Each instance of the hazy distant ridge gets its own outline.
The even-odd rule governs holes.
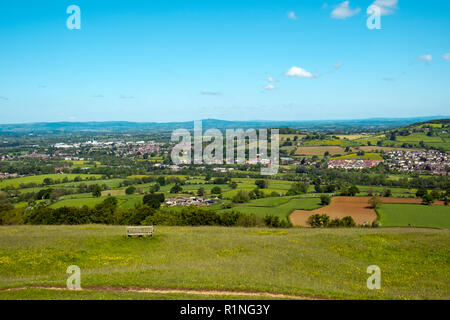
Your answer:
[[[287,127],[296,129],[313,130],[328,130],[332,131],[347,130],[378,130],[406,126],[418,122],[422,122],[430,120],[449,118],[442,116],[432,116],[428,117],[398,118],[378,118],[364,119],[342,120],[321,120],[299,121],[274,121],[266,120],[244,121],[231,121],[212,119],[207,119],[202,121],[203,129],[212,128],[224,129],[231,128],[266,128]],[[83,131],[104,132],[127,131],[139,131],[172,130],[179,128],[193,129],[193,121],[183,122],[170,122],[166,123],[148,122],[109,121],[107,122],[48,122],[17,124],[0,124],[0,132],[64,132]]]

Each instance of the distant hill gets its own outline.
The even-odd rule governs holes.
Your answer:
[[[430,120],[441,121],[448,121],[448,119],[444,120],[442,116],[434,117],[394,118],[374,118],[370,119],[336,120],[298,121],[229,121],[213,119],[207,119],[202,121],[203,129],[213,128],[224,129],[231,128],[236,129],[240,128],[244,129],[253,128],[257,129],[264,128],[283,128],[288,127],[294,129],[336,132],[345,131],[373,131],[403,127],[420,122],[429,122]],[[0,124],[0,133],[46,133],[79,132],[130,132],[161,131],[171,131],[180,128],[185,128],[189,130],[193,129],[193,122],[168,122],[170,123],[112,121],[114,122],[48,122],[17,124]]]

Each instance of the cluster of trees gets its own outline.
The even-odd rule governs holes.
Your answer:
[[[164,200],[164,194],[149,194],[144,197],[143,204],[138,205],[131,209],[123,209],[118,207],[118,200],[114,197],[108,197],[101,203],[92,208],[86,206],[80,207],[71,207],[51,208],[42,204],[37,204],[26,209],[21,209],[20,214],[8,203],[6,198],[0,195],[0,224],[21,223],[35,225],[69,225],[92,224],[125,225],[160,225],[183,226],[239,226],[248,227],[265,226],[273,228],[288,228],[292,226],[289,222],[274,216],[268,216],[262,218],[254,214],[245,214],[234,211],[228,211],[221,213],[212,210],[200,208],[195,206],[185,207],[180,210],[158,210],[159,206]],[[14,211],[15,219],[11,219],[12,215],[10,211]]]
[[[290,196],[303,194],[307,193],[309,188],[309,184],[306,182],[296,182],[292,184],[286,195]]]
[[[242,190],[238,190],[237,194],[231,200],[235,203],[245,203],[251,201],[249,200],[260,199],[266,197],[265,193],[256,187],[254,190],[250,191]],[[269,195],[273,197],[278,196],[279,196],[279,194],[275,192],[273,192]]]
[[[440,189],[445,190],[450,188],[450,179],[445,176],[433,176],[423,177],[418,174],[412,174],[408,177],[403,177],[399,179],[390,179],[388,174],[391,172],[386,168],[381,166],[375,168],[359,170],[344,170],[321,168],[317,168],[313,166],[307,166],[301,165],[296,168],[295,174],[285,174],[282,179],[294,181],[299,178],[298,174],[302,174],[303,179],[308,178],[315,183],[320,178],[320,185],[333,185],[338,188],[342,185],[349,185],[380,186],[391,187],[414,188]]]
[[[445,191],[435,190],[430,191],[432,192],[428,192],[428,190],[422,188],[417,190],[416,195],[417,198],[421,198],[422,199],[422,203],[426,205],[430,205],[434,203],[434,201],[439,200],[444,201],[444,205],[448,205],[449,201],[450,193],[450,188]]]
[[[314,214],[309,217],[307,221],[308,225],[309,225],[314,228],[336,228],[338,227],[351,228],[356,226],[356,224],[352,217],[350,216],[345,217],[341,219],[337,218],[331,220],[329,216],[325,214]]]
[[[356,194],[360,193],[360,191],[358,187],[354,185],[350,187],[349,188],[345,186],[342,186],[340,194],[342,196],[348,196],[352,197],[356,196]]]
[[[68,179],[68,177],[63,177],[65,178],[59,179],[45,178],[42,183],[29,182],[27,183],[22,183],[17,187],[20,189],[30,188],[43,187],[65,183],[73,182],[90,181],[105,179],[105,177],[100,177],[98,178],[94,176],[90,176],[85,178],[84,180],[82,176],[77,176],[72,180]],[[8,186],[3,189],[7,191],[15,190],[16,188],[12,186]],[[86,184],[79,184],[78,187],[84,185]]]

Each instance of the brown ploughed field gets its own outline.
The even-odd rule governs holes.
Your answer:
[[[326,214],[332,219],[351,216],[358,226],[366,222],[372,223],[377,217],[375,211],[370,207],[369,202],[370,197],[333,197],[330,205],[325,207],[310,211],[304,210],[296,210],[290,215],[290,219],[294,226],[299,226],[308,227],[307,220],[312,214]],[[420,204],[422,199],[407,198],[378,198],[384,203],[413,204]],[[443,205],[442,201],[436,201],[435,204]]]

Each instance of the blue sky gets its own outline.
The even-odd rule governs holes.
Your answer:
[[[450,1],[446,0],[360,0],[344,1],[318,0],[286,1],[214,0],[205,1],[139,0],[119,1],[26,1],[16,0],[0,2],[0,123],[16,123],[46,121],[181,121],[208,118],[232,120],[300,120],[449,115],[450,93]],[[366,28],[367,8],[376,1],[382,11],[380,31]],[[81,30],[68,30],[66,8],[73,3],[81,8]]]

